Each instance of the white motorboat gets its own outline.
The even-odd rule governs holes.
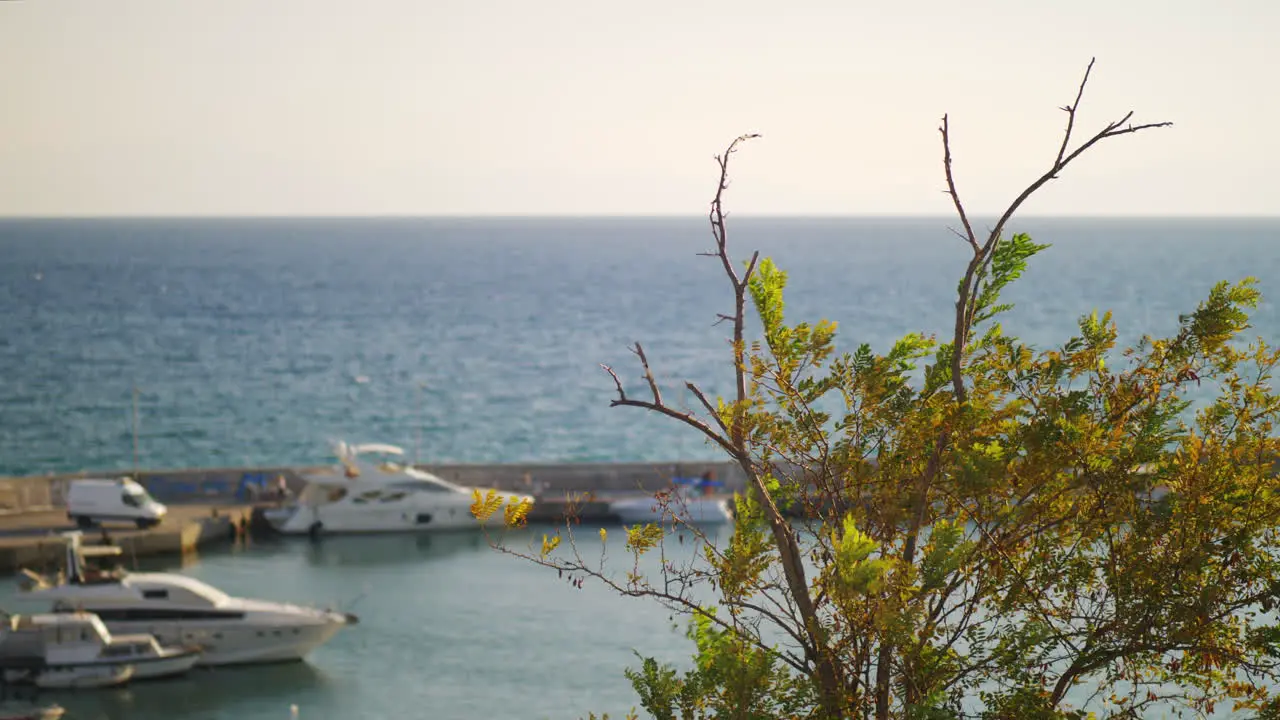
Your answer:
[[[163,647],[150,635],[113,636],[98,616],[85,612],[12,615],[0,641],[0,664],[6,666],[5,680],[11,682],[29,682],[41,688],[82,688],[115,686],[131,680],[165,677],[184,673],[197,663],[201,650],[194,647]]]
[[[203,651],[199,646],[173,647],[163,647],[154,635],[146,634],[112,634],[102,653],[103,657],[112,658],[133,665],[134,671],[131,680],[142,680],[168,677],[185,673],[197,664]]]
[[[65,580],[54,582],[25,570],[29,586],[24,588],[23,599],[50,601],[54,613],[93,612],[112,633],[152,635],[162,645],[196,645],[202,650],[196,664],[208,666],[301,660],[343,628],[359,622],[355,615],[284,603],[234,597],[196,579],[176,574],[86,570],[84,556],[119,554],[119,547],[81,547],[79,530],[63,534],[67,537],[67,568]]]
[[[372,462],[362,459],[362,455],[404,456],[403,448],[385,444],[349,444],[338,442],[335,448],[341,467],[337,473],[305,475],[306,484],[295,501],[283,507],[265,511],[264,516],[276,531],[287,534],[410,532],[480,528],[481,524],[470,511],[474,490],[486,494],[488,489],[457,485],[404,463],[391,460]],[[532,505],[534,498],[529,495],[493,490],[505,503],[524,501]],[[501,522],[503,515],[499,512],[487,522]]]
[[[665,497],[660,498],[657,494],[616,500],[609,503],[609,510],[625,523],[662,523],[677,520],[688,524],[701,525],[732,523],[733,517],[730,498],[709,494],[708,491],[719,483],[706,479],[674,478],[672,488],[662,491]]]

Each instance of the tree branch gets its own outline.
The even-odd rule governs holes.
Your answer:
[[[1068,121],[1062,142],[1055,161],[1054,166],[1060,166],[1069,143],[1074,124],[1076,108],[1079,106],[1090,74],[1096,58],[1091,58],[1079,87],[1075,100],[1071,105],[1061,108],[1068,113]]]
[[[951,162],[951,141],[948,118],[945,114],[940,130],[944,148],[944,171],[948,186],[948,193],[965,228],[973,254],[960,287],[956,307],[952,362],[952,383],[957,401],[963,403],[967,396],[962,377],[963,357],[973,319],[973,301],[977,294],[981,271],[989,265],[1004,228],[1013,215],[1029,197],[1051,180],[1056,178],[1073,160],[1102,140],[1144,130],[1172,126],[1171,121],[1135,125],[1127,124],[1133,114],[1131,110],[1118,120],[1111,122],[1072,152],[1067,153],[1074,128],[1076,116],[1094,63],[1092,58],[1077,91],[1075,102],[1063,108],[1068,114],[1068,121],[1060,148],[1051,167],[1023,190],[1000,216],[985,242],[979,244],[955,185]]]
[[[948,115],[944,114],[940,131],[942,136],[944,151],[944,170],[947,187],[947,192],[951,198],[965,231],[963,236],[976,254],[980,252],[976,236],[959,195],[953,174],[949,130],[949,120]]]
[[[721,417],[719,412],[710,402],[702,390],[693,382],[689,381],[686,386],[702,404],[712,418],[714,418],[718,426],[727,434],[729,430]]]
[[[633,352],[639,357],[644,373],[644,377],[647,381],[653,397],[654,404],[661,407],[663,404],[661,393],[642,347],[639,342],[636,341]]]

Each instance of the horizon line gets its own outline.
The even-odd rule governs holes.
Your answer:
[[[0,221],[153,220],[630,220],[639,219],[662,220],[707,220],[706,213],[496,213],[478,214],[456,213],[422,213],[281,214],[259,213],[235,214],[182,214],[152,213],[148,214],[74,214],[36,215],[0,214]],[[1126,213],[1064,214],[1027,212],[1015,214],[1013,218],[1060,220],[1280,220],[1280,213]],[[735,212],[726,214],[726,219],[847,220],[925,220],[958,219],[954,214],[942,213],[761,213]],[[998,217],[998,212],[969,212],[975,218]]]

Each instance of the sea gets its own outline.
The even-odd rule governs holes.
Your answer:
[[[689,379],[713,396],[730,390],[729,327],[717,318],[732,309],[732,291],[717,260],[706,218],[502,218],[0,219],[0,476],[158,468],[328,463],[330,439],[399,444],[427,463],[718,460],[718,450],[671,422],[631,408],[609,407],[615,391],[606,364],[637,394],[644,387],[631,345],[639,341],[669,398]],[[363,619],[300,664],[199,672],[180,680],[58,698],[72,719],[275,718],[584,718],[592,712],[617,718],[639,703],[622,672],[642,654],[686,663],[692,649],[679,618],[645,600],[619,597],[592,581],[583,584],[494,549],[478,534],[264,541],[142,563],[200,577],[231,593],[348,608]],[[1172,333],[1217,282],[1256,277],[1263,296],[1249,334],[1280,340],[1280,218],[1027,218],[1009,227],[1050,245],[1009,290],[1005,331],[1044,348],[1067,340],[1082,315],[1112,311],[1123,342]],[[733,216],[729,223],[730,251],[740,265],[757,250],[788,272],[787,316],[790,321],[836,320],[840,350],[866,343],[881,351],[906,332],[946,334],[967,251],[948,217],[775,218]],[[612,570],[626,571],[617,531],[609,539]],[[28,611],[15,593],[4,590],[0,608]],[[537,540],[545,528],[531,528],[521,540]]]

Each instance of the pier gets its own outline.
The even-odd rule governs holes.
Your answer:
[[[172,505],[162,523],[146,530],[115,523],[85,530],[85,545],[114,544],[122,549],[122,558],[132,564],[134,558],[190,552],[205,544],[227,541],[235,537],[237,521],[251,518],[253,508],[246,506],[220,505]],[[25,568],[39,572],[61,569],[66,546],[61,533],[77,529],[63,510],[34,510],[29,512],[11,513],[0,516],[0,573],[13,573]]]
[[[239,532],[268,532],[259,512],[276,504],[270,493],[281,476],[294,496],[306,485],[302,475],[334,472],[333,467],[261,467],[91,471],[56,475],[0,478],[0,574],[11,574],[25,568],[37,571],[60,568],[65,546],[59,534],[76,528],[65,512],[65,498],[69,484],[75,479],[133,477],[170,510],[160,525],[144,530],[115,522],[85,530],[84,545],[113,544],[122,549],[122,558],[130,564],[139,557],[188,553],[204,545],[231,542]],[[668,486],[672,477],[691,477],[711,470],[727,494],[743,489],[745,477],[732,462],[697,462],[419,465],[415,466],[461,485],[519,491],[538,498],[527,520],[532,523],[559,523],[570,513],[584,522],[617,522],[608,509],[609,500],[646,495]]]

